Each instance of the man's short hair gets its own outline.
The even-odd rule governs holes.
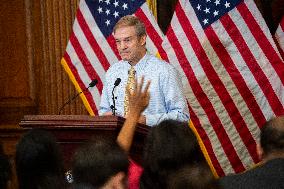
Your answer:
[[[261,130],[260,141],[261,146],[265,155],[268,155],[269,153],[276,152],[284,152],[284,116],[280,116],[272,119],[265,123],[265,124]]]
[[[73,159],[73,164],[72,173],[74,181],[74,184],[87,183],[91,184],[93,187],[98,188],[102,186],[113,176],[120,172],[124,172],[126,176],[127,175],[129,163],[128,158],[126,154],[114,140],[108,139],[97,138],[84,145],[75,152]]]
[[[120,19],[115,25],[113,29],[114,34],[118,28],[133,26],[135,27],[137,36],[142,37],[140,36],[146,35],[146,30],[144,24],[140,19],[135,16],[130,15],[126,15],[128,16],[125,16],[121,18]]]

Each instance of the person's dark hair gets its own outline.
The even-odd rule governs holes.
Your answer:
[[[91,184],[87,183],[75,183],[71,185],[70,189],[95,189]]]
[[[124,172],[126,176],[127,175],[129,163],[128,158],[126,154],[114,140],[108,139],[97,138],[87,143],[76,151],[73,158],[73,162],[72,173],[75,184],[82,183],[90,183],[93,187],[98,188],[102,186],[113,176],[120,172]]]
[[[166,188],[165,183],[166,178],[169,173],[180,168],[187,164],[192,164],[192,163],[205,161],[205,160],[199,146],[196,138],[194,134],[191,130],[186,122],[182,122],[171,120],[164,120],[159,125],[152,127],[147,137],[146,142],[144,149],[143,165],[144,169],[143,173],[141,177],[140,184],[141,188]]]
[[[264,155],[268,155],[269,153],[276,152],[284,152],[284,116],[280,116],[272,119],[265,123],[266,124],[262,127],[260,137],[260,142],[261,146],[263,149]]]
[[[16,167],[19,184],[19,189],[49,188],[62,188],[63,184],[64,174],[62,157],[60,152],[59,147],[53,135],[48,132],[44,130],[38,129],[33,129],[24,134],[17,145],[16,150]]]
[[[9,161],[8,156],[5,155],[2,147],[2,145],[0,142],[0,188],[2,189],[3,187],[3,189],[7,188],[7,184],[8,182],[11,178],[11,165]]]
[[[201,163],[189,165],[183,167],[175,171],[168,175],[168,177],[166,181],[167,183],[167,189],[184,189],[189,188],[196,189],[219,189],[220,187],[217,180],[214,177],[208,165],[204,162],[205,163]]]

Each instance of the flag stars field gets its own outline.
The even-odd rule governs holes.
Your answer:
[[[207,8],[207,6],[204,10],[204,11],[206,14],[210,13],[210,8]]]
[[[216,6],[220,4],[220,0],[217,0],[214,2]]]
[[[106,0],[105,2],[108,6],[110,4],[110,0]]]
[[[105,12],[108,16],[110,14],[110,10],[108,9],[107,8]]]
[[[219,11],[216,11],[216,9],[213,13],[214,17],[217,16],[218,16]]]
[[[128,8],[128,4],[126,3],[124,3],[122,7],[124,8],[124,10]]]
[[[119,6],[119,2],[117,1],[116,1],[112,4],[116,7]]]
[[[110,24],[110,20],[106,20],[106,22],[105,22],[108,27]]]
[[[119,12],[116,11],[112,14],[116,17],[114,18],[119,17]]]
[[[199,4],[198,3],[197,10],[201,10],[201,5]]]
[[[226,0],[225,7],[228,8],[230,7],[230,2],[229,4]]]
[[[96,10],[98,10],[99,14],[103,12],[102,8],[100,7]]]

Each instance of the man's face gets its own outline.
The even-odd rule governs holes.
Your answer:
[[[141,37],[137,36],[136,31],[134,26],[129,26],[125,27],[122,27],[117,29],[114,34],[114,38],[115,38],[118,51],[122,59],[126,61],[129,61],[130,64],[135,65],[144,55],[146,51],[145,49],[146,35]]]

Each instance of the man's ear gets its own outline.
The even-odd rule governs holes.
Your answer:
[[[142,46],[146,44],[146,41],[147,35],[142,35],[140,38],[140,43]]]
[[[260,144],[261,143],[257,143],[256,149],[259,159],[262,160],[263,158],[263,149]]]

